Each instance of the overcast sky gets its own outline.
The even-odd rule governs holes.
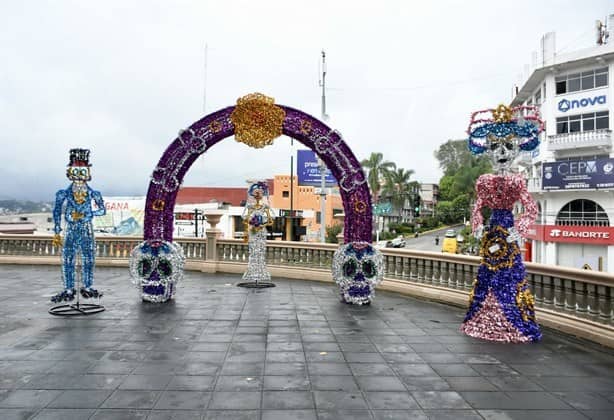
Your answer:
[[[327,109],[330,125],[340,131],[360,161],[376,150],[402,168],[415,170],[414,180],[437,183],[441,174],[432,152],[450,138],[463,138],[471,111],[510,102],[512,88],[545,32],[557,31],[556,50],[564,53],[593,45],[594,21],[614,12],[612,1],[413,1],[254,0],[236,1],[6,1],[0,1],[0,155],[0,198],[52,200],[56,190],[68,184],[65,175],[69,147],[90,148],[93,174],[92,186],[107,195],[145,195],[152,169],[178,132],[208,113],[236,103],[237,98],[255,91],[274,97],[276,101],[319,117],[321,91],[318,85],[318,64],[322,48],[327,54]],[[228,138],[201,156],[188,173],[183,185],[244,186],[244,179],[289,173],[291,149],[289,139],[282,136],[271,147],[255,150]],[[204,105],[205,43],[208,47],[206,97]]]

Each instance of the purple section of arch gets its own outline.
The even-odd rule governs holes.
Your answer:
[[[195,160],[203,153],[221,140],[234,134],[234,126],[230,120],[230,116],[235,107],[231,106],[206,116],[182,132],[167,148],[153,172],[147,195],[144,224],[144,240],[160,239],[172,242],[173,228],[173,211],[177,194],[184,177]],[[339,134],[317,119],[301,111],[289,107],[278,105],[287,113],[283,125],[283,133],[297,140],[314,151],[326,164],[338,181],[345,211],[344,232],[344,242],[362,241],[372,242],[372,223],[371,198],[365,176],[360,164]]]

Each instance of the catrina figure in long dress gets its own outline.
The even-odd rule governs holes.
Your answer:
[[[469,148],[473,154],[489,153],[496,173],[480,175],[476,183],[476,201],[472,216],[473,234],[481,240],[480,251],[481,261],[470,297],[470,306],[460,330],[469,336],[491,341],[520,343],[536,341],[541,338],[541,332],[535,318],[534,299],[526,280],[526,274],[518,241],[526,234],[528,227],[536,218],[537,206],[527,190],[523,177],[509,170],[520,151],[533,151],[539,144],[538,135],[544,129],[537,107],[521,106],[511,108],[501,104],[497,108],[474,112],[468,131]],[[516,202],[520,202],[524,211],[515,222],[512,211]],[[481,211],[485,206],[491,209],[491,219],[484,225]]]
[[[264,182],[260,181],[251,184],[248,190],[248,199],[242,216],[248,241],[248,264],[247,269],[242,278],[243,282],[270,282],[271,276],[266,267],[265,255],[266,251],[267,226],[272,226],[274,219],[268,201],[268,185]]]

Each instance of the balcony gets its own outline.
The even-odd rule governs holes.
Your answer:
[[[612,131],[609,129],[599,129],[599,130],[559,134],[548,136],[548,146],[550,151],[560,151],[581,148],[599,148],[608,151],[612,150]]]

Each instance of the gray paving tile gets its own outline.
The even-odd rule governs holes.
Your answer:
[[[261,392],[250,392],[241,391],[235,392],[217,391],[212,394],[212,398],[209,404],[208,410],[231,410],[242,409],[246,410],[251,409],[261,409]]]
[[[38,412],[31,420],[86,420],[90,418],[95,411],[92,409],[81,409],[72,408],[68,409],[44,409]]]
[[[315,400],[316,408],[319,410],[337,410],[341,409],[356,410],[367,410],[368,406],[365,400],[360,392],[336,391],[314,391],[313,393]]]
[[[394,376],[358,376],[355,378],[359,385],[359,388],[363,391],[406,391],[406,387],[400,379]]]
[[[148,409],[153,408],[154,404],[161,392],[162,391],[121,390],[116,390],[102,405],[103,408],[117,408]]]
[[[95,408],[100,407],[103,402],[112,394],[112,390],[68,390],[63,392],[47,406],[50,408]]]
[[[0,408],[36,408],[45,407],[62,393],[62,391],[56,390],[15,390],[8,393],[0,402]]]
[[[422,409],[426,410],[443,409],[470,409],[472,408],[459,393],[451,391],[412,391],[412,395]]]
[[[263,379],[259,376],[219,376],[216,383],[215,388],[216,391],[258,391],[262,389]]]
[[[457,391],[496,391],[499,389],[485,378],[477,376],[478,377],[446,377],[444,378],[449,385],[452,390]]]
[[[420,409],[417,403],[409,392],[383,392],[380,391],[376,392],[365,392],[365,395],[370,407],[375,410],[380,409]]]
[[[200,420],[203,414],[202,410],[153,410],[148,414],[147,420]]]
[[[148,416],[150,412],[149,410],[122,409],[100,409],[95,412],[95,414],[89,419],[94,420],[145,420]]]
[[[318,420],[372,420],[371,412],[368,410],[318,410],[317,412]]]
[[[600,418],[588,415],[584,415],[578,411],[570,410],[527,410],[518,409],[514,410],[477,410],[483,419],[488,420],[570,420],[575,420],[593,418]],[[602,417],[602,419],[611,419],[612,412],[610,412],[610,417]]]
[[[427,416],[423,411],[419,410],[373,410],[372,412],[375,420],[424,420],[428,420]]]
[[[0,408],[0,418],[4,420],[27,420],[31,418],[37,411],[37,409],[14,409]]]
[[[517,392],[461,392],[462,397],[473,407],[477,409],[500,409],[504,410],[522,407],[526,409],[542,409],[559,410],[572,409],[572,407],[553,395],[546,392]]]
[[[311,392],[307,391],[264,391],[262,397],[262,409],[277,410],[306,409],[314,409],[314,400]]]
[[[215,376],[185,375],[177,375],[172,377],[171,381],[167,384],[167,389],[172,390],[202,391],[208,391],[213,390],[216,377]]]
[[[322,376],[314,375],[310,376],[311,385],[313,390],[345,391],[358,391],[358,385],[354,377],[350,375],[334,376],[336,375],[326,375]]]
[[[155,404],[154,409],[161,410],[204,410],[207,406],[211,397],[211,392],[195,391],[189,391],[167,390],[162,393]]]
[[[310,390],[311,386],[309,379],[305,376],[278,376],[264,376],[264,381],[263,390],[277,390],[281,391],[288,390],[293,390],[297,391],[302,390]]]

